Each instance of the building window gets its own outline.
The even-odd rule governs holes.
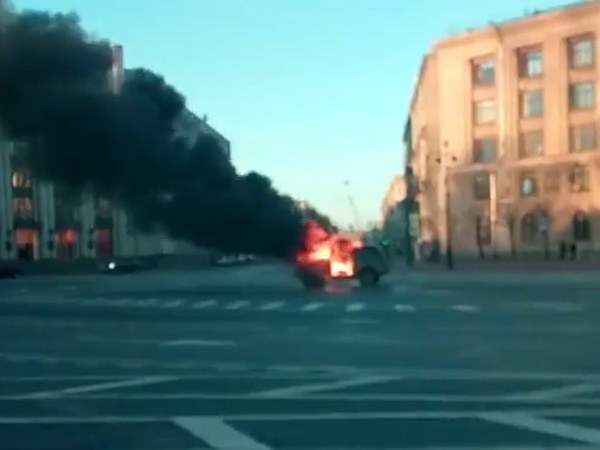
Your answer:
[[[476,114],[475,118],[477,124],[488,124],[496,122],[496,103],[494,99],[487,99],[475,103],[475,110]]]
[[[32,188],[32,182],[31,178],[27,169],[21,168],[22,169],[15,170],[12,174],[11,179],[11,183],[13,188]]]
[[[534,91],[530,91],[522,92],[521,97],[521,116],[526,118],[531,117],[538,117],[543,115],[543,90],[536,90]]]
[[[595,49],[593,36],[587,36],[569,40],[570,64],[572,68],[583,68],[592,67],[595,63]]]
[[[574,215],[572,223],[574,240],[579,241],[591,241],[591,224],[589,219],[584,212],[579,211]]]
[[[544,192],[547,194],[556,194],[560,192],[561,184],[561,172],[556,169],[550,169],[544,173]]]
[[[596,148],[596,124],[594,123],[579,125],[571,127],[570,135],[571,137],[571,147],[572,151],[578,151],[591,150]]]
[[[575,193],[588,192],[590,188],[589,185],[589,172],[587,167],[581,164],[577,164],[570,170],[569,176],[570,192]]]
[[[542,51],[539,49],[531,49],[527,50],[521,50],[519,61],[520,65],[520,75],[523,77],[534,77],[541,76],[543,72],[542,55]]]
[[[485,245],[490,245],[492,240],[491,237],[491,221],[489,217],[484,217],[478,216],[476,219],[476,242],[478,246]]]
[[[488,60],[478,61],[473,63],[473,70],[474,80],[475,84],[484,85],[494,84],[495,80],[495,62],[491,59],[486,59]]]
[[[482,200],[486,200],[490,198],[490,183],[489,176],[486,172],[482,174],[478,174],[474,175],[473,182],[474,195],[475,199]]]
[[[535,131],[527,132],[521,134],[520,145],[520,157],[525,158],[539,156],[543,155],[543,133],[540,129]]]
[[[521,175],[520,186],[520,192],[522,198],[528,198],[537,196],[538,191],[537,180],[535,174],[531,173],[525,173]]]
[[[596,103],[596,91],[594,82],[584,82],[580,83],[576,83],[569,86],[570,107],[574,109],[578,109],[593,108]]]
[[[73,229],[62,229],[57,231],[56,239],[57,243],[56,250],[58,259],[72,259],[78,257],[78,235],[77,230]]]
[[[28,197],[13,198],[13,209],[15,219],[33,219],[34,215],[32,199]]]
[[[493,162],[496,158],[497,145],[497,141],[495,137],[486,138],[475,140],[474,145],[474,149],[473,158],[474,162],[479,163],[486,163]]]

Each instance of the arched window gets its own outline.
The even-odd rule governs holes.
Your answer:
[[[32,188],[32,182],[29,174],[27,170],[23,168],[15,170],[12,174],[11,179],[11,183],[13,188]]]
[[[532,213],[528,213],[524,215],[521,221],[521,235],[523,243],[531,243],[536,241],[538,237],[539,233],[539,224],[538,217]]]
[[[584,212],[580,211],[574,215],[573,220],[573,233],[575,241],[587,241],[591,240],[591,227],[590,220]]]

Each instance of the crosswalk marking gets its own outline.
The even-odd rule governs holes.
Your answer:
[[[240,309],[248,305],[249,305],[250,302],[248,301],[236,301],[234,302],[229,304],[225,306],[225,309],[228,310],[235,310]]]
[[[276,302],[272,302],[262,305],[260,309],[263,310],[272,310],[280,308],[283,306],[284,302],[280,301]]]
[[[479,312],[479,310],[477,307],[470,305],[466,305],[462,304],[460,305],[453,305],[452,308],[453,310],[466,313],[472,313]]]
[[[323,307],[325,305],[321,302],[314,302],[303,306],[301,309],[303,311],[314,311]]]
[[[201,301],[194,303],[193,308],[196,309],[202,309],[210,307],[216,305],[216,301],[212,299],[211,300]]]
[[[394,310],[398,312],[413,312],[417,309],[413,306],[408,304],[398,304],[394,305]]]
[[[360,303],[351,303],[353,304],[349,304],[346,308],[347,311],[352,312],[356,312],[360,311],[364,309],[364,304]]]
[[[179,307],[182,303],[183,305],[183,300],[176,300],[165,303],[163,306],[166,308],[174,308]]]

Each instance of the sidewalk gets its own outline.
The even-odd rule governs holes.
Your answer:
[[[529,286],[570,286],[583,285],[600,289],[600,259],[584,259],[572,261],[533,259],[500,259],[454,258],[454,269],[448,270],[445,259],[438,263],[430,263],[416,262],[411,266],[407,266],[403,260],[392,261],[391,270],[387,277],[392,283],[409,284],[432,287],[471,286],[485,286],[491,288],[525,288]]]

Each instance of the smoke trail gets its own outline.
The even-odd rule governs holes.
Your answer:
[[[161,77],[145,69],[129,70],[121,92],[116,96],[106,81],[114,59],[108,42],[92,40],[82,29],[76,16],[33,12],[4,16],[0,39],[0,124],[11,139],[29,142],[28,158],[34,175],[74,190],[83,190],[114,200],[131,213],[137,226],[145,230],[161,229],[173,237],[189,241],[199,246],[221,250],[287,256],[301,246],[303,230],[303,214],[290,197],[279,194],[273,187],[269,179],[257,173],[239,175],[216,141],[208,135],[200,138],[191,146],[174,136],[174,123],[185,107],[185,99]],[[307,214],[328,224],[327,219],[310,209]]]

